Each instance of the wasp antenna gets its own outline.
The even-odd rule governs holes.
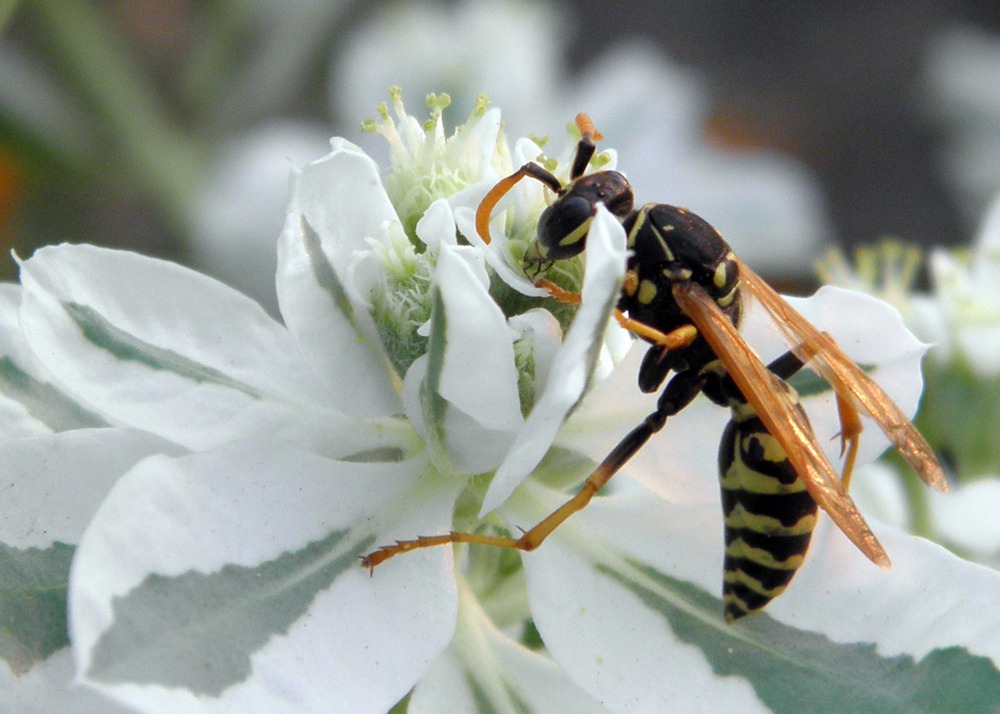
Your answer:
[[[571,167],[570,178],[572,182],[582,177],[589,163],[596,151],[596,142],[603,138],[596,130],[590,117],[584,113],[579,113],[576,117],[576,125],[581,134],[581,138],[577,146],[577,150]]]
[[[591,118],[585,113],[580,112],[576,116],[575,121],[576,125],[580,132],[582,138],[594,142],[602,141],[603,137],[595,128]]]
[[[502,198],[522,179],[529,176],[541,182],[557,193],[562,189],[562,184],[555,175],[538,165],[529,162],[513,174],[501,180],[491,188],[477,207],[475,219],[476,230],[481,239],[488,245],[491,241],[489,227],[489,223],[493,210]]]

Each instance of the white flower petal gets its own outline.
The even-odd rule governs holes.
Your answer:
[[[513,335],[502,312],[489,294],[486,271],[477,252],[467,247],[442,245],[436,269],[435,280],[443,312],[440,317],[444,328],[444,358],[438,387],[440,395],[486,428],[512,432],[522,424],[512,341]]]
[[[0,620],[5,623],[0,669],[17,674],[23,680],[14,693],[16,700],[35,701],[30,681],[45,681],[57,671],[47,662],[69,645],[66,621],[66,591],[74,549],[89,521],[116,480],[141,458],[171,447],[153,436],[124,429],[108,428],[72,431],[33,438],[4,440],[0,453],[0,472],[5,480],[0,496],[0,550],[3,560],[3,595],[0,599]],[[69,677],[53,693],[69,697]],[[0,711],[21,709],[4,705],[4,695],[0,693]],[[36,674],[39,667],[48,674]]]
[[[881,460],[866,464],[857,470],[851,482],[851,495],[860,512],[868,519],[879,521],[903,530],[907,529],[911,516],[904,480],[908,475],[902,474],[887,462]],[[950,500],[955,488],[949,487],[949,494],[939,494],[933,490],[927,491],[927,497],[934,502],[938,500]]]
[[[358,565],[357,556],[395,539],[448,528],[457,486],[444,484],[419,461],[362,464],[329,461],[293,448],[254,441],[177,459],[153,458],[140,463],[115,486],[81,541],[71,581],[70,610],[74,647],[83,681],[143,711],[338,711],[383,712],[401,698],[451,639],[457,602],[450,549],[440,548],[407,555],[380,567],[372,576]]]
[[[330,406],[346,414],[368,417],[394,414],[400,412],[400,403],[391,378],[392,369],[367,311],[349,299],[346,287],[331,263],[318,235],[301,214],[292,213],[288,215],[279,243],[278,294],[286,324],[315,373],[325,377],[330,391]]]
[[[6,438],[17,438],[42,435],[67,429],[103,426],[107,424],[102,418],[88,410],[50,382],[49,376],[30,350],[24,339],[18,319],[22,292],[21,285],[1,284],[0,289],[0,435]]]
[[[543,391],[561,342],[561,330],[558,320],[546,309],[536,308],[510,318],[508,322],[512,329],[520,333],[522,339],[530,339],[532,346],[532,357],[534,365],[535,393]]]
[[[40,437],[5,441],[0,451],[0,471],[3,475],[4,488],[0,490],[0,541],[14,549],[45,548],[57,542],[75,544],[106,495],[119,477],[140,460],[151,454],[177,452],[177,448],[149,434],[120,428],[74,430]]]
[[[923,386],[921,362],[927,348],[909,332],[895,308],[877,298],[833,286],[825,286],[810,298],[787,298],[789,302],[818,328],[831,334],[848,356],[861,366],[897,404],[911,418],[916,412]],[[808,385],[817,383],[803,370],[799,383],[792,379],[807,410],[820,443],[827,447],[827,455],[835,465],[839,462],[840,441],[833,437],[841,430],[829,388],[821,385],[824,395],[817,398],[809,394]],[[866,418],[857,458],[860,465],[872,460],[885,450],[889,441],[874,422]],[[748,331],[748,340],[755,344],[756,336]],[[872,339],[873,332],[877,332],[879,339]]]
[[[367,248],[365,239],[378,234],[379,227],[385,222],[397,220],[396,213],[382,185],[378,166],[356,146],[342,139],[335,139],[330,142],[334,150],[325,157],[306,165],[297,175],[293,176],[289,213],[301,215],[320,237],[323,249],[338,275],[343,276],[343,270],[353,252]],[[287,318],[286,308],[282,305],[282,313]]]
[[[658,551],[659,557],[650,560],[670,576],[691,579],[691,565],[721,581],[721,528],[714,548],[704,546],[711,541],[696,512],[682,510],[647,496],[634,507],[619,503],[618,510],[607,508],[602,498],[564,524],[536,551],[524,557],[532,615],[549,652],[578,685],[615,712],[724,711],[737,704],[740,712],[767,711],[745,679],[717,675],[696,641],[675,628],[658,603],[647,601],[637,587],[643,580],[625,581],[615,570],[604,570],[620,556],[609,552],[605,561],[599,551],[626,538],[631,547]],[[694,621],[708,631],[724,632],[721,602],[717,598],[715,611],[695,614]],[[543,510],[515,508],[522,499],[519,492],[505,507],[517,516],[513,523],[535,519]],[[624,531],[616,538],[607,528],[623,527]]]
[[[0,710],[18,714],[117,714],[127,714],[134,711],[81,686],[74,679],[76,673],[71,651],[66,646],[24,674],[16,674],[5,666],[0,667]]]
[[[599,714],[608,712],[569,680],[552,660],[540,652],[534,652],[513,641],[495,627],[467,587],[460,591],[459,625],[452,646],[442,654],[415,688],[408,707],[409,714],[478,714],[484,711],[520,711],[575,714]]]
[[[425,244],[432,253],[437,253],[441,244],[457,245],[455,220],[448,199],[441,198],[431,204],[417,223],[415,229],[417,237]]]
[[[20,438],[40,436],[52,433],[51,429],[43,422],[33,417],[27,409],[19,402],[0,395],[0,438]]]
[[[248,298],[214,280],[174,264],[129,253],[81,245],[39,249],[22,267],[23,298],[20,319],[25,338],[40,362],[67,391],[106,418],[139,427],[194,448],[203,448],[247,433],[277,430],[295,420],[294,403],[319,411],[330,401],[326,388],[298,358],[298,352],[288,332]]]
[[[1000,479],[993,477],[985,477],[979,480],[953,487],[948,494],[930,494],[929,503],[935,528],[942,542],[956,546],[981,558],[996,558],[1000,553],[1000,531],[997,527],[997,514],[1000,510]]]
[[[661,432],[653,437],[622,469],[622,473],[631,476],[663,498],[679,503],[718,502],[717,458],[718,444],[730,413],[703,398],[699,398],[677,415],[669,419]],[[644,394],[638,388],[637,377],[641,360],[649,348],[647,343],[636,340],[626,357],[609,376],[589,391],[580,407],[573,412],[555,442],[559,446],[585,455],[599,463],[624,436],[655,410],[659,393]]]
[[[553,362],[549,379],[504,462],[497,471],[485,497],[481,513],[485,514],[499,506],[542,459],[570,411],[577,405],[589,382],[609,315],[619,293],[626,262],[624,232],[619,222],[599,203],[588,237],[588,263],[583,286],[583,300]]]

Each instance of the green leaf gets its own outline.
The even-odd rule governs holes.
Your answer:
[[[190,571],[176,576],[150,575],[127,595],[113,600],[114,622],[96,643],[88,676],[104,683],[145,683],[184,688],[212,696],[219,696],[227,687],[246,680],[251,674],[251,656],[274,636],[287,633],[292,624],[304,615],[315,597],[348,568],[356,568],[358,556],[373,546],[373,536],[343,547],[348,531],[339,530],[302,548],[253,567],[229,565],[212,574]]]
[[[74,547],[58,542],[47,548],[16,549],[0,543],[0,654],[15,674],[23,674],[30,670],[34,663],[43,660],[59,649],[68,645],[66,604],[68,575]]]

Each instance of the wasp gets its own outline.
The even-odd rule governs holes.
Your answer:
[[[532,161],[494,185],[477,208],[476,230],[489,243],[489,220],[498,202],[520,181],[529,177],[547,186],[555,197],[538,218],[537,237],[525,255],[526,274],[537,276],[545,265],[581,254],[598,204],[603,204],[624,226],[629,254],[622,291],[613,314],[620,324],[650,344],[638,372],[638,385],[644,393],[662,389],[654,411],[620,441],[569,500],[517,539],[465,532],[423,537],[384,546],[361,559],[370,570],[386,559],[414,549],[461,542],[532,551],[574,512],[580,511],[645,443],[699,394],[732,411],[718,453],[725,540],[723,603],[727,622],[758,612],[784,591],[803,562],[821,507],[863,554],[880,567],[889,568],[890,559],[847,492],[862,428],[861,412],[871,417],[924,482],[944,493],[947,487],[942,467],[930,446],[892,399],[827,334],[818,330],[743,262],[709,223],[686,209],[664,204],[647,204],[635,209],[631,186],[623,174],[612,169],[586,172],[601,137],[585,114],[576,117],[580,136],[567,183]],[[829,383],[836,394],[843,465],[839,473],[828,460],[788,379],[806,365]],[[745,298],[757,299],[773,319],[790,351],[766,365],[738,332]],[[544,279],[536,282],[558,300],[578,303],[579,297]]]

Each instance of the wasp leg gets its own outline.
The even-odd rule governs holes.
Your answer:
[[[547,279],[541,279],[535,282],[536,287],[544,288],[549,294],[554,299],[565,304],[576,305],[580,303],[582,299],[580,293],[576,293],[565,290],[553,282]]]
[[[545,518],[516,539],[467,533],[451,532],[445,535],[425,536],[384,546],[362,557],[361,564],[370,570],[392,557],[413,550],[452,543],[466,543],[528,551],[534,550],[557,528],[572,515],[586,507],[592,498],[651,437],[663,427],[668,417],[673,416],[690,403],[700,391],[706,378],[689,370],[676,374],[667,385],[658,401],[656,410],[645,418],[642,423],[625,436],[590,475],[576,494]]]
[[[620,309],[616,308],[613,313],[615,318],[623,328],[650,342],[661,346],[669,350],[679,349],[690,345],[697,336],[697,328],[690,324],[682,326],[668,333],[665,333],[637,320],[627,317]],[[581,300],[581,294],[567,291],[547,279],[541,279],[534,284],[547,290],[552,298],[567,304],[579,304]]]
[[[859,412],[852,400],[841,392],[847,389],[838,389],[836,384],[831,384],[836,395],[838,413],[841,429],[838,436],[841,442],[841,454],[844,464],[841,475],[841,482],[844,493],[848,490],[855,463],[863,426]],[[806,362],[816,356],[816,349],[804,344],[794,349],[800,354],[801,360]],[[832,341],[833,337],[827,332],[821,333]]]
[[[640,337],[654,344],[659,345],[668,350],[674,350],[689,346],[698,336],[697,328],[691,324],[684,325],[675,329],[668,333],[663,332],[624,315],[621,310],[615,309],[614,316],[621,326]]]

